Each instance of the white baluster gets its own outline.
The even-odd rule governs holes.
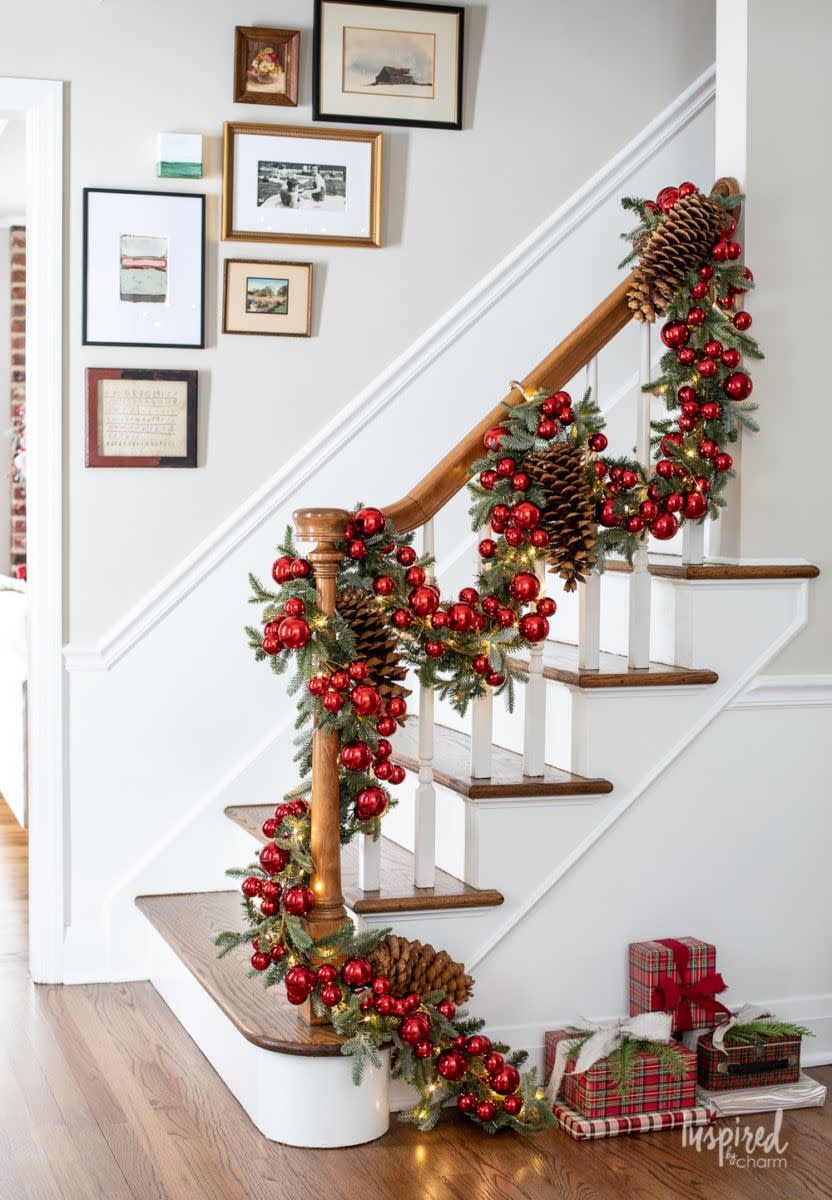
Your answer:
[[[414,886],[427,888],[435,886],[436,794],[433,773],[434,741],[434,694],[432,689],[420,686],[420,701],[418,753],[419,761],[418,785],[415,798],[414,854]],[[435,550],[434,524],[431,518],[422,528],[422,553],[433,555]],[[428,568],[428,581],[433,580],[433,568]]]
[[[596,570],[592,570],[588,575],[584,584],[579,586],[579,631],[578,638],[579,650],[578,661],[579,669],[583,671],[592,671],[599,670],[600,664],[601,580],[601,574]]]
[[[702,563],[704,559],[705,523],[686,521],[683,526],[682,537],[682,563],[690,565],[697,565]]]
[[[645,668],[649,665],[651,584],[648,566],[647,541],[645,537],[636,553],[629,588],[629,667],[634,668]],[[638,400],[636,445],[638,460],[644,469],[649,473],[651,459],[650,440],[650,428],[652,395],[641,392]],[[647,383],[651,377],[650,323],[643,322],[641,326],[640,367],[640,384]]]
[[[534,643],[531,648],[529,659],[529,670],[525,693],[523,774],[527,776],[540,776],[544,775],[546,718],[546,683],[543,672],[544,643]],[[545,588],[545,559],[536,564],[535,572],[541,585],[541,596]]]
[[[598,389],[599,385],[598,370],[598,357],[596,354],[589,362],[586,367],[585,380],[586,386],[591,392],[591,399],[595,404],[599,403]]]
[[[381,844],[380,840],[374,840],[371,835],[364,834],[359,840],[358,848],[359,852],[358,863],[358,886],[363,891],[378,891],[380,887],[380,856]]]
[[[472,705],[471,730],[471,778],[490,778],[492,771],[493,716],[493,694],[491,689],[487,688],[486,695],[474,701]],[[475,574],[480,571],[481,561],[477,548],[475,544]]]

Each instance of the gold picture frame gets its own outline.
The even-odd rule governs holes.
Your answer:
[[[224,259],[223,302],[223,334],[308,337],[311,333],[313,267],[311,263],[242,259]]]
[[[377,247],[381,245],[382,167],[382,132],[233,122],[226,122],[223,131],[223,175],[221,225],[222,240]]]

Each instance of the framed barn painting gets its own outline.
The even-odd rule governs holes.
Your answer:
[[[86,373],[87,402],[86,463],[87,467],[197,467],[197,372],[192,370],[154,370],[119,368],[89,368]]]
[[[313,118],[317,120],[462,129],[462,109],[464,8],[432,4],[400,3],[389,0],[315,0],[313,67]]]
[[[84,345],[204,348],[205,196],[200,194],[89,188],[84,190],[83,221],[83,291],[82,340]]]
[[[224,126],[222,220],[222,235],[225,240],[379,246],[381,242],[381,175],[382,133],[370,131],[235,123]]]

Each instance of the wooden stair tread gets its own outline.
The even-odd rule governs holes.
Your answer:
[[[342,890],[346,905],[357,914],[368,914],[439,910],[495,906],[503,903],[504,898],[500,892],[493,889],[478,889],[437,868],[434,888],[419,888],[414,885],[414,856],[411,852],[386,838],[381,837],[381,890],[364,892],[358,885],[358,852],[357,841],[341,848]],[[226,815],[262,842],[266,841],[261,830],[262,823],[274,814],[273,806],[231,806],[226,809]]]
[[[819,577],[819,568],[811,564],[776,564],[754,565],[712,563],[684,564],[679,556],[664,555],[649,558],[648,568],[651,575],[658,578],[698,580],[752,580],[775,579],[809,579]],[[615,572],[630,573],[632,569],[624,559],[607,559],[606,569]]]
[[[546,678],[583,688],[709,685],[717,682],[719,676],[711,670],[678,667],[674,665],[652,662],[644,669],[630,669],[626,656],[601,651],[599,671],[580,670],[578,666],[578,646],[570,643],[547,641],[544,645],[543,667]],[[528,659],[518,657],[512,660],[522,670],[528,670]]]
[[[492,746],[492,773],[491,777],[473,778],[470,774],[471,752],[471,736],[437,724],[434,729],[433,775],[436,782],[469,799],[595,795],[611,792],[613,786],[608,780],[582,777],[548,764],[542,777],[525,776],[522,770],[522,755],[498,746]],[[419,772],[418,741],[419,719],[415,714],[409,718],[393,740],[393,760],[413,772]]]
[[[258,981],[247,978],[247,947],[238,947],[219,960],[212,938],[218,931],[239,929],[243,926],[242,897],[236,890],[218,892],[139,896],[136,904],[198,981],[243,1036],[253,1043],[267,1050],[294,1055],[327,1056],[339,1054],[342,1041],[330,1026],[308,1026],[299,1018],[298,1009],[286,1000],[284,989],[279,986],[264,990]]]

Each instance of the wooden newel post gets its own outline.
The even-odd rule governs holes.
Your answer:
[[[328,934],[348,920],[341,888],[339,753],[338,733],[326,733],[316,728],[313,733],[311,817],[311,855],[314,866],[310,884],[316,898],[315,906],[307,919],[308,932],[315,938]],[[343,531],[350,514],[341,509],[305,509],[293,513],[297,540],[314,542],[316,547],[306,556],[314,566],[318,606],[324,613],[336,612],[336,577],[344,554],[336,545],[343,540]],[[308,1000],[299,1010],[300,1018],[311,1024],[318,1023]]]

